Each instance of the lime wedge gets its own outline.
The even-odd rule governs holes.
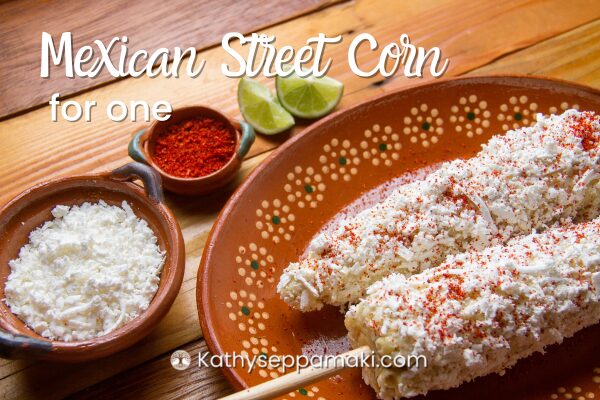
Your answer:
[[[343,93],[343,84],[337,80],[327,77],[316,78],[312,76],[301,78],[294,72],[290,76],[284,77],[277,76],[276,81],[276,89],[279,100],[286,109],[295,116],[303,118],[317,118],[327,114],[333,110],[339,102]]]
[[[276,134],[286,130],[293,126],[295,122],[293,116],[288,113],[278,102],[269,89],[269,88],[255,80],[245,77],[239,81],[238,88],[238,101],[240,110],[245,120],[258,131],[264,134],[269,135]]]

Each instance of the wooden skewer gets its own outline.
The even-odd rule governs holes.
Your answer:
[[[367,346],[363,346],[340,355],[334,364],[322,366],[318,365],[311,366],[301,370],[292,372],[277,378],[222,398],[219,400],[267,400],[288,393],[306,385],[329,377],[346,368],[348,359],[359,358],[364,354],[371,354],[371,349]]]

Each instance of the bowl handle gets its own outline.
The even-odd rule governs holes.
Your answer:
[[[160,174],[150,166],[137,162],[131,162],[110,172],[109,177],[117,181],[131,181],[138,178],[142,180],[146,192],[150,198],[160,203],[164,203],[164,196],[162,186],[162,180]]]
[[[253,127],[245,121],[240,121],[238,122],[241,133],[240,145],[237,153],[238,159],[242,160],[248,152],[255,140],[255,133]]]
[[[149,164],[145,153],[143,149],[143,145],[147,138],[147,129],[142,129],[135,134],[131,140],[128,146],[128,153],[130,157],[136,161],[144,163]]]
[[[35,338],[24,335],[10,333],[0,329],[0,357],[11,359],[36,358],[50,352],[52,349],[52,345],[50,341]]]

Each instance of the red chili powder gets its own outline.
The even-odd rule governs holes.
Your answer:
[[[571,126],[574,132],[575,136],[581,138],[581,145],[585,151],[590,151],[595,148],[598,144],[598,136],[596,135],[594,127],[592,123],[592,114],[588,112],[583,112],[583,117],[575,121]]]
[[[208,175],[220,169],[232,158],[236,144],[234,133],[222,122],[208,117],[200,117],[175,124],[171,126],[157,138],[154,149],[153,160],[159,168],[168,174],[183,178],[194,178]]]

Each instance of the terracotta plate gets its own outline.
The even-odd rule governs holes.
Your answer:
[[[526,77],[478,77],[442,81],[386,95],[325,118],[285,144],[253,173],[231,199],[217,220],[207,244],[198,276],[198,305],[203,331],[211,351],[216,354],[231,353],[255,355],[332,353],[347,350],[342,315],[335,308],[308,314],[291,310],[278,296],[275,288],[282,269],[290,262],[298,259],[315,233],[342,208],[370,189],[412,170],[446,160],[472,156],[491,136],[513,128],[533,124],[535,113],[560,113],[567,108],[600,111],[600,91],[563,82]],[[480,378],[455,390],[431,393],[427,399],[492,399],[577,399],[600,398],[600,326],[586,330],[561,345],[550,348],[545,356],[538,355],[523,361],[505,375]],[[284,397],[290,399],[375,398],[372,390],[362,382],[359,370],[351,370],[333,378],[298,389]],[[238,388],[251,386],[280,375],[281,371],[260,368],[250,374],[243,367],[224,369],[227,378]]]

